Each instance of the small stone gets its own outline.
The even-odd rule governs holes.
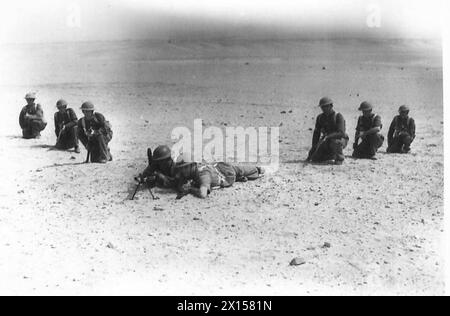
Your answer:
[[[72,156],[71,155],[70,160],[76,160],[76,157]]]
[[[287,112],[286,111],[282,111],[281,114],[287,114]]]
[[[321,247],[324,248],[331,248],[331,244],[329,242],[325,242],[323,246]]]
[[[298,266],[306,264],[306,261],[302,258],[295,258],[290,262],[290,266]]]
[[[106,247],[110,249],[115,249],[115,247],[112,243],[108,243]]]

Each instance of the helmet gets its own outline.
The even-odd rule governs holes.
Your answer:
[[[321,99],[319,103],[320,108],[321,107],[331,105],[333,105],[333,101],[329,98],[327,97],[325,97]]]
[[[366,111],[373,110],[373,108],[372,104],[366,101],[362,103],[361,104],[358,110],[361,111]]]
[[[171,149],[167,146],[160,146],[156,148],[153,154],[153,161],[159,161],[167,159],[171,157]]]
[[[64,108],[68,106],[68,105],[67,101],[66,101],[62,99],[61,99],[57,101],[56,106],[59,110],[59,108]]]
[[[95,109],[94,104],[92,102],[88,101],[82,104],[81,109],[83,111],[94,111]]]
[[[400,106],[398,111],[401,112],[409,112],[410,110],[408,106],[407,105],[404,105]]]
[[[28,93],[27,93],[25,97],[25,99],[34,99],[32,100],[36,99],[36,93],[32,92]]]

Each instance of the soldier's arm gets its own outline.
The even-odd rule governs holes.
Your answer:
[[[25,124],[25,116],[26,110],[24,109],[22,109],[19,116],[19,123],[21,128],[24,129],[26,127]]]
[[[65,128],[69,129],[75,127],[77,125],[77,121],[78,121],[77,117],[73,109],[67,109],[68,113],[71,120],[70,122],[65,125]]]
[[[380,116],[376,116],[374,120],[374,127],[365,132],[364,135],[365,136],[376,134],[381,132],[382,125],[381,118]]]
[[[410,134],[412,138],[412,140],[414,140],[416,136],[416,127],[414,119],[411,118],[410,125]]]
[[[312,144],[312,148],[316,148],[318,143],[319,143],[321,134],[320,117],[321,116],[319,116],[316,121],[315,128],[313,134]]]
[[[390,143],[391,144],[393,140],[393,136],[395,131],[395,122],[396,124],[395,118],[394,118],[390,126],[388,133],[388,144],[390,147]]]
[[[43,120],[44,114],[42,108],[40,104],[37,104],[36,107],[36,114],[34,115],[28,115],[28,119],[37,120]]]
[[[87,146],[88,142],[88,138],[85,132],[84,127],[82,123],[82,119],[81,118],[78,122],[78,132],[77,132],[79,140],[80,140],[85,147]]]
[[[190,193],[199,198],[204,199],[208,197],[208,190],[207,186],[200,186],[200,188],[191,187],[189,191],[190,191]]]
[[[54,118],[55,133],[58,138],[60,131],[60,126],[59,124],[57,114],[59,113],[55,113]]]
[[[106,118],[100,113],[95,113],[95,116],[100,126],[100,129],[105,130],[106,127],[105,126]]]
[[[357,143],[359,138],[360,138],[361,127],[360,126],[361,118],[358,118],[358,120],[355,133],[355,138],[353,139],[355,139],[354,143],[356,144]]]

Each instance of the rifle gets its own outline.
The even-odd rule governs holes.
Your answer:
[[[86,130],[85,128],[85,133],[87,137],[88,140],[87,145],[87,156],[85,162],[85,163],[89,163],[90,161],[91,156],[90,145],[91,138],[93,137],[93,133],[92,129]]]
[[[159,200],[159,198],[154,195],[152,189],[153,188],[156,186],[156,176],[146,177],[139,176],[134,178],[137,183],[138,183],[134,192],[131,198],[131,200],[134,200],[135,197],[141,186],[141,185],[145,184],[146,185],[153,200]]]
[[[58,145],[62,136],[63,129],[64,125],[64,123],[60,123],[62,124],[59,124],[59,131],[56,144]]]
[[[152,188],[156,187],[156,176],[143,177],[141,174],[140,176],[136,177],[135,176],[135,181],[139,183],[137,185],[131,200],[135,200],[134,199],[142,184],[146,184],[150,194],[153,200],[158,200],[159,198],[154,196],[152,189]],[[148,148],[147,152],[148,162],[150,166],[153,161],[152,156],[152,150]]]
[[[313,147],[310,151],[308,155],[308,158],[306,159],[306,163],[310,161],[311,161],[311,159],[314,154],[321,145],[325,142],[325,136],[326,138],[325,134],[319,141],[316,146]]]

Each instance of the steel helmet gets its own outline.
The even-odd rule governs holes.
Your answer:
[[[320,100],[319,105],[321,107],[330,105],[334,105],[332,104],[334,103],[331,98],[327,97],[325,97]]]
[[[95,109],[94,104],[92,102],[88,101],[82,104],[81,109],[83,111],[94,111]]]
[[[34,99],[32,100],[36,99],[36,93],[32,92],[30,92],[26,94],[25,99]]]
[[[409,112],[410,110],[408,106],[407,105],[404,105],[400,106],[398,111],[401,112]]]
[[[167,146],[160,146],[156,148],[153,154],[153,161],[159,161],[167,159],[171,157],[171,149]]]
[[[67,101],[66,101],[62,99],[61,99],[57,101],[56,106],[59,110],[59,108],[64,108],[68,106],[68,105]]]
[[[366,101],[362,103],[361,104],[358,110],[361,111],[366,111],[373,110],[373,107],[371,103]]]

